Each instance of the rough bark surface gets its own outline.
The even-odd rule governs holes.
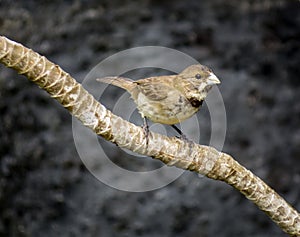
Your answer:
[[[45,58],[27,48],[4,37],[0,37],[0,59],[3,64],[14,69],[19,73],[24,75],[30,80],[34,82],[40,87],[48,92],[52,97],[56,99],[86,126],[99,135],[121,147],[127,148],[135,152],[155,158],[159,159],[168,165],[190,170],[214,179],[223,181],[231,185],[237,189],[262,210],[277,224],[286,232],[292,236],[300,236],[300,214],[294,209],[281,197],[272,189],[261,180],[237,162],[229,155],[222,153],[211,147],[188,143],[176,138],[170,138],[151,132],[149,138],[149,142],[147,145],[142,129],[120,118],[113,114],[98,102],[67,73],[62,70],[59,66],[52,63]]]

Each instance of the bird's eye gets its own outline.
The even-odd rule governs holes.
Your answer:
[[[195,77],[197,79],[201,79],[201,75],[200,74],[196,74]]]

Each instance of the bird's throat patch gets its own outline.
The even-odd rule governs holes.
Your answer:
[[[189,99],[188,99],[192,106],[196,108],[200,107],[203,103],[203,100],[198,100],[197,98],[193,97]]]

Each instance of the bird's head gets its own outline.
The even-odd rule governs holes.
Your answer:
[[[204,100],[207,95],[207,94],[212,87],[213,85],[220,84],[220,81],[212,71],[211,69],[207,67],[200,64],[196,64],[198,65],[192,65],[183,70],[178,76],[175,83],[177,88],[183,91],[187,98],[194,98],[200,101]]]

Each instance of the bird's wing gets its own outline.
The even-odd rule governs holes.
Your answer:
[[[137,84],[140,91],[146,96],[150,99],[156,101],[162,100],[168,97],[169,92],[175,89],[165,83],[162,83],[154,79],[152,81],[152,78],[146,78],[148,79],[144,79],[133,82]]]

